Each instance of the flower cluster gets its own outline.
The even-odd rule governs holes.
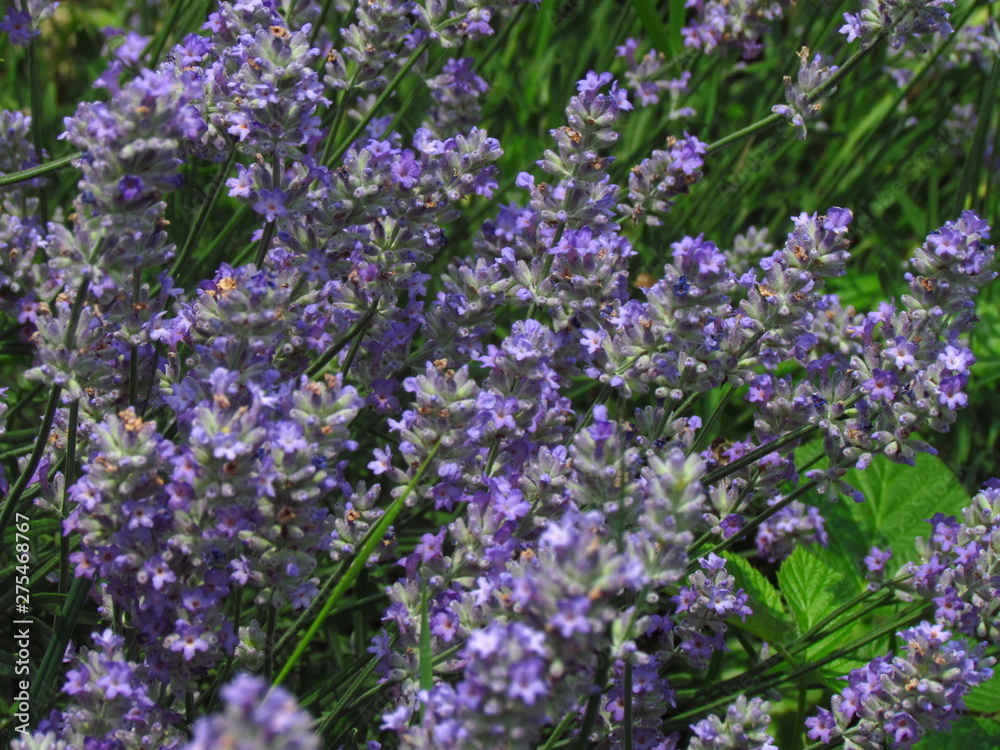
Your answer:
[[[482,127],[491,47],[478,47],[524,0],[221,0],[196,34],[107,31],[102,100],[80,103],[61,137],[80,152],[42,172],[69,165],[81,172],[77,190],[48,212],[29,116],[0,111],[0,177],[32,168],[21,182],[0,187],[0,312],[5,318],[2,353],[39,387],[0,402],[1,490],[8,466],[21,470],[1,515],[58,513],[63,567],[43,581],[65,591],[68,570],[111,627],[68,653],[61,705],[13,748],[314,748],[367,742],[367,748],[529,747],[573,742],[609,749],[775,750],[769,702],[839,621],[822,613],[772,658],[766,639],[784,603],[768,581],[830,539],[824,497],[866,500],[844,477],[880,457],[907,464],[969,404],[977,294],[996,276],[988,222],[969,209],[929,234],[907,263],[905,295],[860,314],[826,288],[848,271],[855,214],[841,205],[793,214],[783,241],[753,226],[730,241],[718,224],[664,235],[659,228],[682,195],[697,195],[721,148],[786,118],[800,135],[863,52],[842,69],[801,48],[799,74],[765,120],[710,145],[691,132],[650,142],[620,169],[622,132],[693,114],[699,52],[730,49],[749,62],[790,3],[779,0],[688,0],[684,69],[634,38],[616,48],[624,78],[592,69],[579,81],[532,172],[501,174],[502,145]],[[1000,481],[990,481],[960,518],[937,513],[913,560],[887,574],[892,552],[875,547],[864,561],[874,609],[893,598],[929,600],[937,620],[902,630],[903,648],[852,672],[831,706],[806,722],[810,739],[866,748],[907,747],[960,714],[964,693],[993,674],[986,649],[1000,645]],[[949,28],[943,0],[866,3],[843,30],[867,49],[886,36],[894,47]],[[287,689],[314,668],[300,659],[318,633],[339,665],[349,651],[356,664],[326,678],[301,704],[325,715],[317,727]],[[51,4],[18,0],[0,26],[16,46],[31,43]],[[22,439],[39,421],[23,416],[51,388],[37,443]],[[722,659],[748,662],[751,672],[713,683]],[[656,234],[643,279],[633,275],[638,245]],[[739,694],[761,674],[769,692]],[[487,201],[509,189],[512,203],[491,207]],[[970,62],[990,45],[962,47]],[[121,3],[144,29],[139,5]],[[238,209],[223,229],[223,205]]]
[[[826,65],[819,53],[809,62],[809,48],[802,47],[799,54],[801,65],[797,78],[797,84],[793,84],[791,77],[787,76],[785,78],[787,104],[773,106],[772,111],[787,118],[791,125],[795,127],[800,140],[805,140],[807,133],[805,120],[816,117],[822,105],[820,101],[816,101],[813,92],[836,72],[839,67]],[[827,96],[836,89],[828,89],[824,92]]]
[[[682,30],[685,45],[693,48],[710,52],[721,46],[737,48],[743,59],[749,60],[758,56],[764,48],[763,38],[770,30],[769,22],[782,17],[786,6],[792,4],[784,0],[735,0],[722,2],[718,0],[686,0],[685,7],[695,8],[695,17]]]
[[[852,745],[868,750],[883,750],[890,741],[894,748],[908,749],[927,733],[946,730],[964,706],[962,698],[976,685],[992,677],[994,658],[984,656],[984,643],[971,649],[964,640],[952,638],[951,632],[938,625],[925,622],[898,634],[904,642],[905,655],[877,657],[863,668],[852,670],[848,678],[848,686],[833,699],[832,710],[820,709],[818,715],[807,720],[810,738],[824,742],[840,737],[849,738]]]
[[[919,0],[915,2],[902,2],[898,0],[863,0],[861,12],[844,14],[845,25],[839,30],[851,42],[860,39],[863,48],[869,47],[882,37],[887,37],[891,47],[897,49],[905,43],[918,52],[927,52],[927,47],[920,37],[931,33],[946,35],[952,33],[947,6],[953,5],[952,0]]]
[[[183,746],[183,750],[208,750],[219,747],[253,748],[257,750],[317,750],[321,747],[320,738],[311,730],[312,720],[308,713],[301,709],[293,696],[280,687],[272,690],[264,680],[244,673],[239,675],[220,690],[226,708],[222,714],[200,719],[194,724],[192,740]]]

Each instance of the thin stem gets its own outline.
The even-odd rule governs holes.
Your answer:
[[[0,175],[0,187],[34,179],[58,170],[69,165],[75,160],[83,156],[82,152],[75,152],[66,156],[26,169],[4,175]]]
[[[556,744],[572,723],[576,719],[577,713],[574,709],[566,713],[563,718],[553,731],[545,743],[541,746],[540,750],[552,750]]]
[[[330,129],[327,133],[322,155],[321,160],[322,164],[330,165],[334,162],[331,157],[333,152],[333,145],[342,122],[350,95],[353,93],[353,86],[348,85],[348,88],[338,94],[333,121],[330,125]]]
[[[275,221],[268,221],[265,225],[261,236],[257,246],[253,262],[254,265],[258,270],[262,268],[268,250],[275,231]]]
[[[329,11],[332,4],[332,0],[324,0],[319,16],[316,19],[311,30],[310,37],[310,45],[314,45],[322,29]]]
[[[237,149],[233,147],[223,167],[217,175],[208,198],[201,206],[181,249],[177,255],[171,268],[170,275],[176,279],[181,270],[185,268],[197,242],[217,202],[228,175],[235,161],[237,154]]]
[[[277,607],[272,604],[268,609],[265,631],[264,677],[267,682],[270,683],[273,675],[274,651],[274,641],[276,622]]]
[[[28,46],[27,52],[28,58],[28,82],[31,116],[31,131],[36,160],[41,163],[43,159],[41,124],[42,114],[42,103],[40,87],[39,61],[35,43],[33,40]],[[48,207],[45,186],[41,185],[38,190],[39,212],[40,221],[43,227],[48,224]]]
[[[8,411],[6,415],[6,420],[7,424],[11,424],[14,418],[30,404],[45,388],[45,384],[39,381],[13,405]],[[33,429],[31,434],[35,434]]]
[[[706,147],[706,156],[714,153],[733,143],[743,140],[777,124],[785,119],[783,115],[773,113],[751,125],[734,132],[712,143]]]
[[[217,235],[199,255],[204,259],[211,259],[222,244],[230,242],[234,239],[234,234],[236,227],[252,210],[249,205],[242,204],[233,214]],[[239,261],[234,259],[233,266],[239,265]],[[199,263],[199,270],[205,267],[203,263]],[[200,272],[200,276],[207,275]]]
[[[697,438],[692,444],[689,454],[693,453],[697,453],[701,451],[710,434],[712,428],[721,415],[732,398],[736,390],[736,386],[730,384],[720,402],[700,430]]]
[[[311,379],[319,374],[345,346],[356,338],[361,336],[371,322],[377,311],[377,300],[372,308],[366,313],[364,317],[355,322],[341,339],[335,342],[318,358],[307,368],[306,373]]]
[[[432,40],[428,37],[420,43],[383,91],[379,95],[374,103],[342,143],[324,162],[327,166],[338,162],[350,147],[364,131],[381,107],[392,95],[395,89],[417,61],[430,46]]]
[[[341,577],[342,565],[337,565],[329,576],[317,595],[311,602],[309,606],[282,635],[274,646],[275,655],[280,652],[291,643],[292,639],[304,628],[307,620],[319,610],[324,599],[330,592]]]
[[[915,617],[923,612],[925,605],[921,604],[904,611],[905,613],[841,648],[835,650],[819,659],[785,673],[773,676],[753,684],[752,688],[755,693],[762,693],[790,680],[795,679],[825,665],[850,654],[858,649],[911,622]],[[727,695],[673,716],[663,731],[668,732],[684,728],[689,720],[726,704],[731,700],[731,696]]]
[[[858,50],[828,78],[809,93],[808,100],[814,101],[830,90],[859,65],[861,61],[877,47],[883,37],[879,36],[874,40],[870,46]],[[720,139],[707,146],[706,151],[706,156],[714,153],[733,143],[739,142],[771,127],[785,120],[784,116],[776,113],[772,113],[761,120]]]
[[[809,436],[820,428],[810,424],[801,427],[780,438],[772,441],[731,462],[726,464],[711,472],[702,478],[702,483],[706,486],[713,484],[755,462],[777,450]]]
[[[167,37],[176,25],[181,11],[188,3],[176,1],[173,6],[170,15],[167,20],[156,35],[153,42],[150,46],[147,59],[151,67],[155,67],[165,45]]]
[[[60,513],[61,517],[65,519],[67,515],[69,491],[75,482],[76,460],[76,446],[79,410],[79,399],[75,399],[69,406],[66,439],[66,455],[64,475],[64,483]],[[67,593],[69,585],[69,536],[64,533],[60,524],[59,533],[60,561],[58,587],[58,593]]]
[[[633,667],[631,661],[626,659],[624,667],[623,686],[623,705],[624,709],[623,724],[623,746],[624,750],[634,750],[633,733],[633,704],[632,700],[633,686]]]
[[[137,405],[139,386],[139,348],[137,344],[131,344],[129,352],[128,405],[134,409]],[[141,272],[139,268],[134,268],[132,278],[132,303],[137,304],[141,291]]]
[[[370,529],[358,549],[354,559],[331,593],[324,605],[272,683],[273,686],[278,686],[286,679],[301,658],[335,605],[353,585],[373,552],[383,539],[390,526],[402,510],[408,497],[419,484],[437,452],[440,444],[435,443],[404,490]]]
[[[598,666],[593,683],[591,687],[592,693],[588,700],[576,744],[577,750],[582,750],[588,746],[590,732],[596,719],[601,697],[606,689],[605,684],[610,667],[610,659],[604,658],[602,663]]]
[[[764,522],[799,498],[815,488],[818,484],[817,480],[812,480],[797,488],[777,503],[770,506],[750,521],[734,535],[721,542],[706,553],[706,555],[717,554],[733,546],[746,535],[755,530]],[[697,560],[693,559],[689,564],[689,569],[697,566]]]
[[[58,385],[53,385],[50,394],[42,420],[42,425],[27,463],[10,490],[7,500],[0,515],[0,538],[4,534],[14,512],[35,472],[48,444],[48,440],[53,424],[55,413],[59,405],[62,388]]]

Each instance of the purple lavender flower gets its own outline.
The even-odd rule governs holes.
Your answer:
[[[915,2],[904,2],[900,0],[862,0],[862,10],[858,13],[844,13],[845,22],[840,31],[850,43],[860,38],[863,49],[869,47],[883,36],[887,37],[891,47],[898,50],[905,42],[918,52],[927,52],[927,47],[919,36],[935,33],[945,36],[952,32],[952,27],[948,22],[949,15],[946,6],[953,5],[952,0],[919,0]]]
[[[695,7],[695,17],[682,30],[685,45],[709,53],[720,46],[739,48],[743,59],[749,60],[759,55],[763,48],[763,37],[771,30],[768,22],[782,17],[787,0],[732,0],[724,2],[717,0],[687,0],[685,7]]]
[[[7,33],[12,44],[22,47],[26,46],[36,37],[40,35],[39,24],[53,14],[60,3],[49,0],[13,0],[0,24],[0,31]]]
[[[13,742],[12,748],[23,750],[62,750],[66,748],[91,748],[95,737],[113,737],[117,748],[135,748],[151,745],[169,750],[181,747],[186,735],[180,725],[182,716],[165,708],[155,697],[159,686],[146,666],[127,660],[124,651],[125,640],[108,629],[92,635],[94,646],[68,650],[67,659],[70,665],[62,691],[70,696],[68,704],[40,722],[36,732]]]
[[[224,713],[197,720],[191,741],[183,746],[183,750],[208,750],[219,747],[237,747],[258,750],[318,750],[321,746],[320,738],[311,730],[312,720],[308,713],[300,709],[295,698],[281,687],[271,689],[263,679],[247,674],[240,674],[220,690],[226,706]]]
[[[973,648],[961,639],[952,639],[952,633],[941,626],[925,622],[898,634],[905,642],[902,655],[877,657],[863,668],[852,670],[847,679],[849,684],[833,700],[831,712],[821,708],[818,715],[807,720],[809,738],[826,742],[849,734],[852,742],[861,743],[866,747],[884,748],[890,740],[894,748],[908,748],[919,741],[925,733],[945,730],[964,708],[962,697],[974,686],[989,679],[994,672],[991,668],[995,661],[992,657],[984,657],[985,642]]]
[[[767,734],[770,722],[770,703],[758,697],[749,700],[743,694],[727,708],[724,720],[714,714],[690,727],[695,735],[690,741],[689,750],[779,750],[773,742],[773,737]]]
[[[807,133],[805,121],[816,117],[822,105],[822,99],[836,89],[828,89],[818,102],[811,94],[814,90],[836,72],[837,66],[827,67],[823,58],[819,53],[809,62],[809,49],[803,46],[799,54],[801,65],[797,78],[797,84],[793,84],[791,77],[785,76],[786,96],[787,104],[772,106],[772,111],[789,119],[790,124],[795,127],[800,140],[805,140]],[[824,123],[820,123],[816,127],[823,130]]]

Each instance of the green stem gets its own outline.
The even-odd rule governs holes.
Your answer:
[[[373,319],[377,311],[377,300],[371,309],[360,319],[353,324],[342,338],[333,344],[307,368],[306,373],[311,379],[319,374],[345,346],[356,338],[360,338]]]
[[[176,0],[171,10],[170,16],[161,28],[157,33],[149,49],[149,53],[147,59],[151,67],[155,67],[165,45],[168,36],[175,27],[181,11],[188,3]]]
[[[311,601],[309,606],[282,635],[278,640],[274,647],[275,654],[279,653],[290,644],[292,640],[302,629],[308,620],[320,609],[321,603],[330,592],[341,576],[342,565],[337,565],[327,579],[324,585],[315,598]]]
[[[319,16],[316,19],[311,30],[310,37],[310,45],[314,45],[322,29],[329,11],[332,4],[332,0],[324,0]]]
[[[604,658],[603,662],[598,667],[593,684],[591,688],[593,692],[588,700],[576,743],[577,750],[584,750],[589,744],[589,735],[597,716],[600,700],[606,689],[605,683],[610,669],[611,662],[610,658]]]
[[[69,406],[66,439],[66,455],[62,498],[61,517],[65,519],[68,514],[69,491],[75,482],[76,462],[76,448],[79,408],[79,399],[75,399]],[[69,536],[64,534],[60,525],[59,534],[60,562],[58,588],[58,593],[67,593],[69,585]]]
[[[347,107],[347,103],[351,94],[353,93],[353,86],[349,85],[348,88],[338,94],[336,104],[333,120],[327,133],[320,163],[328,165],[333,163],[331,158],[333,151],[333,145],[336,139],[336,135],[340,128]]]
[[[576,718],[577,713],[574,709],[565,714],[563,718],[550,735],[540,750],[551,750],[570,726]]]
[[[31,116],[31,131],[36,160],[41,163],[43,159],[41,124],[42,116],[42,104],[40,86],[39,62],[36,42],[32,41],[28,46],[27,52],[28,58],[28,82]],[[48,224],[48,207],[45,186],[41,185],[38,190],[39,212],[39,217],[43,227]]]
[[[793,680],[818,668],[849,655],[858,649],[911,622],[915,617],[923,612],[925,605],[920,604],[908,609],[905,613],[841,648],[835,650],[819,659],[785,673],[773,676],[753,684],[752,688],[755,693],[762,693],[790,680]],[[663,730],[667,732],[683,729],[689,720],[702,715],[731,701],[731,695],[726,695],[695,708],[684,711],[672,717]]]
[[[350,146],[360,136],[382,106],[392,95],[395,89],[417,61],[430,46],[432,40],[428,37],[421,42],[409,57],[405,63],[385,88],[379,95],[374,103],[342,143],[324,162],[327,166],[339,162]]]
[[[193,250],[204,229],[209,217],[213,211],[224,186],[228,175],[235,161],[237,154],[237,150],[234,145],[223,167],[217,176],[208,199],[202,204],[179,252],[171,268],[170,275],[176,279],[178,275],[186,266]]]
[[[799,486],[780,501],[770,506],[746,524],[741,530],[708,551],[705,555],[717,554],[733,546],[745,536],[758,528],[761,524],[800,497],[813,490],[819,483],[815,480],[811,480],[803,485]],[[688,564],[689,569],[697,566],[697,559],[692,559]]]
[[[354,559],[331,593],[323,607],[284,665],[272,684],[276,686],[281,684],[288,676],[302,657],[306,650],[335,605],[352,586],[377,546],[381,543],[389,527],[402,510],[409,495],[418,485],[437,452],[440,443],[435,443],[411,480],[399,496],[371,528],[360,546]]]
[[[139,389],[139,349],[137,344],[131,344],[129,354],[128,404],[133,409],[137,406],[137,402]],[[133,304],[138,302],[141,291],[141,272],[139,268],[133,269],[132,284],[132,300]]]
[[[29,389],[8,411],[6,415],[6,420],[7,424],[11,424],[14,418],[30,404],[34,401],[35,397],[41,394],[45,387],[44,382],[38,382]],[[32,435],[36,434],[34,429],[32,429]]]
[[[26,169],[4,175],[0,175],[0,187],[34,179],[58,170],[71,164],[73,161],[82,157],[82,152],[75,152],[66,156]]]
[[[624,709],[623,724],[623,737],[622,741],[624,750],[634,750],[633,733],[633,708],[632,701],[633,669],[631,661],[626,659],[624,668],[623,685],[623,705]]]
[[[268,609],[265,631],[264,677],[267,682],[270,684],[273,673],[276,618],[277,612],[277,607],[272,603]]]
[[[262,269],[265,258],[275,231],[275,221],[270,221],[265,224],[259,241],[256,250],[253,263],[258,270]]]
[[[47,446],[54,419],[55,413],[59,406],[62,387],[53,384],[42,420],[41,428],[27,463],[10,490],[7,500],[0,515],[0,537],[2,537],[12,517],[14,512],[38,466]]]
[[[43,715],[50,701],[54,681],[71,635],[88,596],[91,582],[86,576],[74,578],[60,613],[56,618],[53,628],[53,636],[47,647],[41,663],[32,681],[31,695],[37,702],[37,715]]]
[[[772,441],[729,463],[709,473],[701,480],[703,485],[708,486],[752,464],[773,452],[809,436],[820,428],[810,424],[801,427],[776,440]]]
[[[732,398],[736,390],[736,386],[730,384],[721,400],[712,413],[699,432],[698,436],[692,444],[689,454],[694,453],[699,453],[703,448],[711,433],[711,429],[717,421]]]
[[[853,55],[828,78],[809,93],[808,97],[810,101],[814,101],[833,88],[845,77],[857,67],[863,59],[875,49],[882,40],[881,35],[868,47],[857,50]],[[773,113],[750,125],[706,146],[706,156],[715,153],[727,146],[750,137],[775,125],[785,120],[783,115]]]

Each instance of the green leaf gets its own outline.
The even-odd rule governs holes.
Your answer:
[[[974,688],[964,699],[968,709],[979,713],[994,714],[1000,714],[1000,670],[990,680]]]
[[[735,554],[723,553],[727,564],[727,571],[734,577],[736,587],[746,591],[753,614],[747,617],[744,623],[733,623],[748,632],[768,642],[779,642],[794,626],[786,611],[780,594],[760,571],[755,568],[745,559]]]
[[[659,51],[664,51],[671,57],[678,53],[679,33],[676,42],[672,37],[670,31],[657,12],[655,3],[651,0],[632,0],[632,4],[635,9],[645,31],[653,45]]]
[[[681,31],[684,25],[685,15],[686,0],[670,0],[669,4],[668,15],[669,38],[673,46],[665,50],[672,56],[676,55],[683,49],[682,36]]]
[[[847,562],[816,545],[799,547],[783,563],[778,572],[779,585],[799,627],[799,632],[804,633],[860,590],[859,579],[855,571],[847,566]]]
[[[880,456],[864,471],[850,470],[844,478],[866,496],[865,503],[855,503],[846,497],[835,506],[825,506],[823,512],[833,533],[837,533],[843,523],[853,522],[851,528],[861,534],[860,539],[851,539],[850,547],[855,554],[862,547],[865,551],[873,545],[893,548],[895,567],[916,558],[915,537],[927,535],[931,528],[927,521],[937,512],[957,516],[969,502],[969,497],[956,477],[940,459],[930,454],[917,454],[914,467],[894,463]]]
[[[952,724],[950,731],[944,732],[928,732],[920,742],[920,750],[984,750],[997,747],[1000,742],[1000,723],[992,719],[970,716],[963,716]]]
[[[420,686],[422,690],[430,690],[433,686],[433,656],[431,648],[431,643],[429,619],[429,607],[427,586],[425,581],[421,578],[421,613],[419,647],[419,670]]]

